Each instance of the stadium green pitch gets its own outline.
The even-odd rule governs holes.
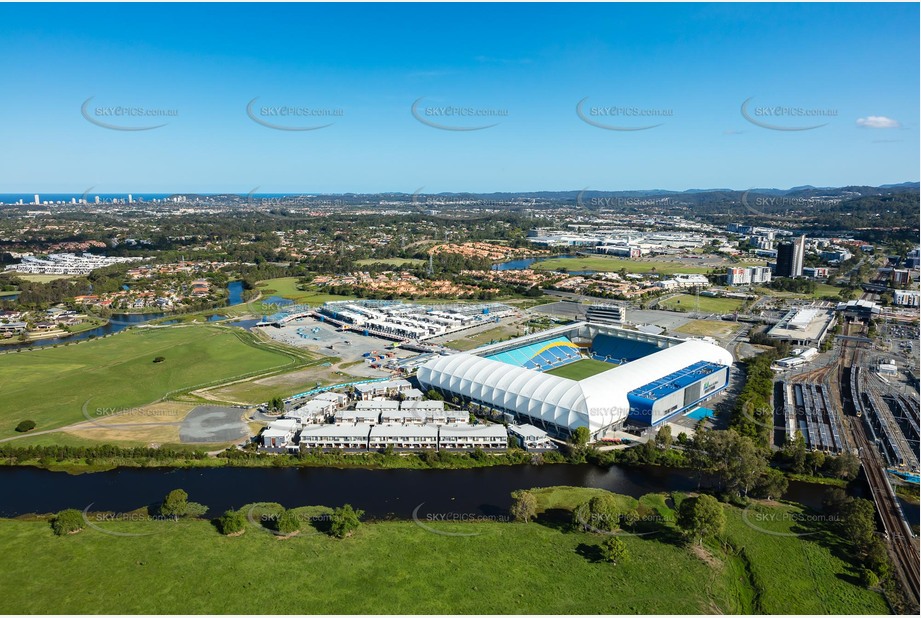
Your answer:
[[[544,373],[578,381],[608,370],[613,369],[616,365],[611,363],[590,359],[582,359],[544,372]]]

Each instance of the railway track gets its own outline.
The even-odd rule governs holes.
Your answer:
[[[857,420],[854,402],[859,401],[860,393],[851,391],[849,378],[862,344],[856,341],[844,341],[841,356],[839,383],[840,392],[851,435],[858,449],[863,471],[872,494],[874,503],[883,525],[896,574],[903,586],[906,596],[916,610],[919,605],[919,588],[921,588],[918,546],[902,513],[876,449],[869,438],[863,423]]]

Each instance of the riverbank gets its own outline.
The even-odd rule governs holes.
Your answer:
[[[100,472],[122,468],[297,468],[353,468],[373,470],[422,469],[455,470],[529,464],[537,465],[566,463],[566,459],[557,452],[534,454],[515,448],[500,454],[493,454],[480,451],[456,453],[430,450],[418,453],[386,453],[374,452],[352,453],[332,452],[328,453],[274,454],[255,451],[225,450],[212,457],[199,448],[179,445],[162,448],[122,448],[111,446],[36,446],[18,447],[10,443],[0,445],[0,467],[24,466],[73,474]]]
[[[572,528],[572,508],[599,491],[575,487],[554,487],[535,490],[539,514],[535,523],[513,523],[505,510],[482,517],[451,505],[421,504],[413,519],[364,523],[351,537],[339,540],[326,534],[317,508],[295,508],[301,533],[284,539],[272,534],[258,517],[247,517],[243,535],[225,538],[206,520],[157,520],[140,512],[103,515],[89,511],[86,520],[93,524],[77,534],[55,537],[46,519],[0,520],[0,564],[9,581],[30,583],[11,587],[0,598],[0,611],[7,613],[218,613],[228,606],[241,613],[325,613],[672,614],[729,613],[880,614],[888,612],[880,594],[860,587],[853,569],[835,554],[835,545],[843,541],[832,533],[797,537],[803,511],[798,505],[759,504],[759,527],[751,527],[741,509],[722,504],[728,522],[722,536],[699,547],[684,543],[675,528],[672,498],[680,502],[684,494],[646,494],[638,498],[620,497],[618,503],[640,508],[654,523],[649,535],[622,534],[630,557],[615,566],[598,558],[604,536]],[[311,584],[279,573],[280,566],[286,572],[323,574]]]

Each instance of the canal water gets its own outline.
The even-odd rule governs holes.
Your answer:
[[[84,340],[95,337],[101,337],[119,332],[127,328],[165,317],[171,314],[164,312],[153,312],[155,313],[131,314],[113,314],[109,321],[106,325],[65,337],[50,338],[15,344],[9,343],[0,345],[0,351],[28,348],[53,346],[59,344]],[[228,284],[228,298],[225,306],[233,306],[243,303],[243,281],[233,281]],[[216,314],[206,316],[206,321],[215,321],[224,319],[223,315]],[[173,320],[161,324],[165,325],[177,322]]]
[[[638,498],[649,492],[689,491],[709,484],[690,471],[650,466],[603,468],[587,464],[583,465],[505,466],[457,470],[379,470],[324,468],[250,468],[150,469],[124,468],[103,472],[75,475],[27,467],[0,467],[0,516],[11,517],[29,513],[48,513],[70,508],[123,512],[155,504],[171,490],[180,488],[188,492],[190,500],[207,505],[212,515],[253,502],[277,502],[288,508],[309,505],[339,506],[348,503],[367,512],[369,518],[410,518],[419,505],[423,513],[447,512],[489,516],[507,513],[513,490],[562,485],[601,488]],[[824,491],[821,486],[792,481],[785,498],[819,509]]]

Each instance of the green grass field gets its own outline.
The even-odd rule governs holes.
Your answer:
[[[292,365],[297,359],[276,348],[255,347],[249,334],[239,330],[213,326],[196,325],[179,327],[133,329],[107,338],[66,346],[0,355],[0,387],[3,393],[3,404],[0,408],[0,437],[19,435],[12,430],[19,421],[29,418],[37,423],[36,431],[51,429],[85,420],[81,408],[131,408],[212,383]],[[160,363],[151,362],[159,355],[166,360]]]
[[[743,305],[745,301],[740,299],[726,298],[718,298],[702,296],[699,299],[699,308],[701,313],[718,313],[722,314],[734,312]],[[680,294],[659,303],[659,307],[665,309],[681,309],[691,312],[695,311],[697,307],[697,300],[694,295],[686,294]]]
[[[211,613],[270,614],[276,613],[453,614],[692,614],[715,613],[863,614],[888,612],[880,595],[856,586],[852,569],[833,553],[835,538],[773,536],[744,525],[738,508],[725,506],[728,523],[724,540],[708,545],[709,556],[680,542],[669,520],[673,515],[662,495],[617,499],[626,506],[645,505],[664,519],[658,532],[647,536],[623,536],[631,558],[617,566],[597,560],[597,548],[604,536],[571,530],[566,511],[601,490],[556,488],[536,490],[541,510],[552,509],[563,517],[524,524],[493,521],[466,522],[392,521],[364,524],[353,537],[339,540],[318,533],[305,522],[299,536],[281,541],[252,522],[241,537],[223,537],[206,521],[124,521],[95,523],[104,530],[148,536],[112,536],[90,528],[72,536],[54,537],[46,520],[0,520],[0,565],[9,584],[0,599],[2,613]],[[766,507],[772,530],[789,531],[795,507]],[[298,511],[311,516],[324,511],[313,508]],[[434,531],[466,535],[445,536]]]
[[[584,359],[543,372],[544,373],[578,381],[614,368],[613,364],[593,359]]]
[[[624,269],[632,273],[645,273],[654,271],[663,274],[685,273],[690,274],[705,274],[711,269],[703,266],[695,266],[672,262],[656,260],[639,260],[600,256],[592,256],[590,257],[568,258],[559,258],[533,263],[532,268],[536,270],[559,270],[564,268],[570,271],[577,271],[592,270],[600,272],[614,272]]]
[[[361,265],[382,264],[394,267],[417,266],[425,264],[425,260],[413,258],[370,258],[356,261],[356,265]]]

